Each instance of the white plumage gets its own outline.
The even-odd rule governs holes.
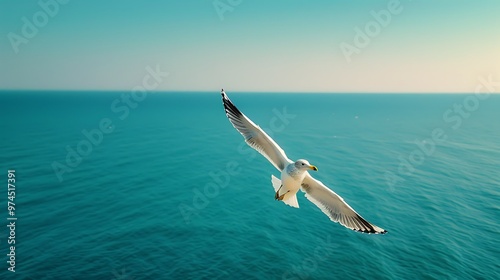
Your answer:
[[[271,180],[275,193],[275,199],[280,200],[292,207],[299,208],[299,206],[296,195],[299,189],[306,193],[306,197],[324,212],[332,221],[337,222],[350,229],[366,233],[384,234],[388,231],[368,222],[363,218],[346,203],[344,199],[328,188],[321,182],[313,178],[307,171],[312,170],[317,171],[317,168],[305,160],[301,159],[294,162],[288,158],[282,148],[258,126],[242,113],[230,100],[223,90],[221,92],[224,109],[229,120],[232,124],[243,136],[247,144],[256,150],[269,160],[281,173],[281,180],[272,175]]]

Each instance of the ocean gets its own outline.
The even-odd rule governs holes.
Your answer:
[[[448,94],[365,94],[227,93],[240,110],[271,135],[293,161],[303,157],[319,168],[313,175],[340,195],[364,218],[388,231],[387,235],[369,235],[352,231],[332,222],[300,193],[298,197],[300,209],[295,209],[275,200],[270,176],[280,174],[265,158],[245,145],[243,139],[225,117],[219,92],[164,92],[132,97],[125,92],[4,91],[0,93],[0,177],[5,189],[0,196],[0,219],[4,225],[0,231],[1,279],[480,279],[500,279],[499,221],[500,213],[500,95]],[[8,185],[9,173],[15,180]]]

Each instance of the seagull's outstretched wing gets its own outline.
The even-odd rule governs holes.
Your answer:
[[[302,184],[302,190],[306,193],[306,197],[323,211],[332,221],[337,222],[350,229],[361,232],[379,234],[385,234],[387,231],[377,226],[370,223],[363,218],[346,203],[344,199],[328,188],[321,182],[315,179],[309,174],[307,173]]]
[[[255,124],[238,109],[230,100],[222,89],[221,94],[225,111],[228,118],[232,124],[243,136],[247,144],[256,150],[264,156],[281,172],[287,164],[291,162],[287,157],[285,153],[274,140],[263,131],[260,127]]]

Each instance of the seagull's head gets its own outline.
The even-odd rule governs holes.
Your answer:
[[[295,162],[295,167],[300,170],[312,170],[316,171],[319,169],[315,166],[310,164],[307,160],[301,159],[300,159]]]

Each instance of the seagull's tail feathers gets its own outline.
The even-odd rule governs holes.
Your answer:
[[[275,192],[277,192],[281,186],[281,180],[276,177],[273,175],[271,175],[271,181]]]
[[[291,196],[287,199],[285,200],[284,198],[283,202],[288,205],[295,208],[299,208],[299,206],[296,194],[292,194],[294,195],[289,195]]]
[[[284,199],[282,200],[285,204],[295,208],[299,208],[299,206],[296,194],[291,195],[289,194],[285,194]],[[281,186],[282,186],[281,182],[282,181],[273,175],[271,175],[271,179],[273,187],[275,192],[278,192]]]

